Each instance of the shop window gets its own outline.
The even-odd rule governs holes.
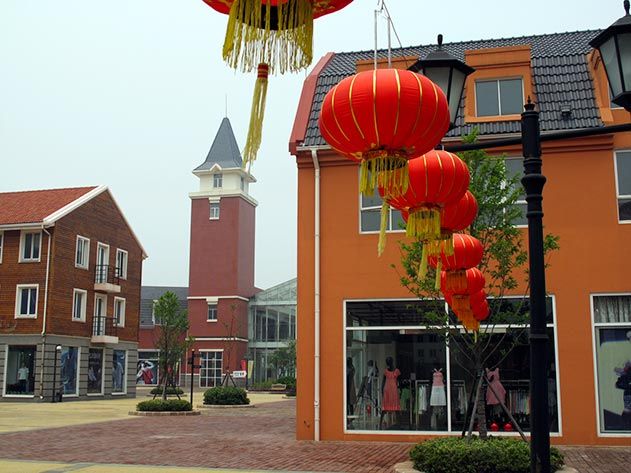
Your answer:
[[[222,377],[222,373],[223,351],[200,351],[201,358],[200,363],[201,366],[200,371],[200,387],[213,387],[221,385]]]
[[[210,202],[210,217],[209,215],[210,220],[218,220],[220,217],[220,203],[218,202]]]
[[[618,217],[621,222],[631,222],[631,151],[619,151],[615,153],[616,165],[617,185],[618,207]]]
[[[218,320],[217,317],[217,313],[218,307],[217,309],[217,304],[208,304],[207,319],[208,322],[215,322]]]
[[[83,269],[88,269],[89,265],[89,246],[90,240],[87,238],[78,235],[76,243],[75,262],[75,267]]]
[[[78,395],[78,386],[77,379],[79,364],[79,347],[68,347],[64,346],[61,351],[60,368],[61,383],[63,388],[63,394],[67,396]]]
[[[8,356],[6,362],[5,395],[28,396],[34,395],[35,377],[34,368],[35,370],[36,346],[8,346]]]
[[[485,80],[479,80],[475,82],[476,116],[480,117],[493,116],[513,115],[521,113],[524,101],[523,94],[523,86],[521,78],[513,78],[511,79]]]
[[[516,187],[520,192],[519,198],[514,205],[514,209],[518,216],[513,220],[515,226],[527,226],[527,222],[526,213],[527,209],[526,194],[522,184],[521,183],[521,178],[523,175],[523,158],[510,158],[505,159],[506,173],[507,178],[510,179],[517,176],[518,180],[514,184],[513,191]]]
[[[103,350],[99,349],[94,349],[90,348],[88,356],[88,366],[87,379],[88,377],[87,390],[87,394],[103,394]]]
[[[116,254],[116,275],[121,279],[127,279],[128,255],[127,251],[121,249],[117,249]]]
[[[126,351],[122,350],[113,350],[112,363],[112,393],[116,393],[121,394],[126,392]]]
[[[37,318],[38,293],[39,285],[34,284],[32,285],[17,285],[16,290],[16,301],[15,318]]]
[[[137,365],[136,383],[142,385],[154,385],[158,384],[159,378],[159,353],[154,351],[139,351],[138,354],[139,359]]]
[[[20,262],[39,262],[40,260],[41,232],[29,232],[23,231],[21,234]]]
[[[371,196],[360,195],[360,228],[361,232],[379,232],[380,228],[382,200],[378,194]],[[399,211],[390,207],[388,218],[386,231],[404,230],[405,223]]]
[[[464,426],[467,403],[475,382],[470,373],[474,372],[465,354],[459,352],[457,343],[448,344],[446,334],[428,327],[430,321],[446,317],[445,304],[441,301],[408,301],[346,301],[346,358],[345,369],[346,429],[350,431],[371,431],[460,432]],[[490,345],[497,348],[487,356],[486,366],[492,386],[500,399],[494,398],[490,387],[483,388],[489,431],[491,423],[496,423],[501,431],[509,421],[498,401],[502,401],[523,430],[529,431],[530,414],[528,325],[523,324],[500,324],[489,326]],[[548,326],[549,343],[548,395],[550,410],[551,431],[558,432],[558,398],[556,376],[556,355],[554,349],[554,324],[551,316]],[[528,304],[522,298],[495,300],[497,312],[516,312],[526,321],[528,313]]]
[[[597,389],[597,394],[599,410],[599,424],[600,432],[609,434],[622,433],[627,434],[631,433],[631,295],[610,295],[606,296],[592,296],[595,338]]]

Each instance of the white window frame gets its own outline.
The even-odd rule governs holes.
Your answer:
[[[156,305],[158,301],[159,300],[155,299],[152,302],[152,319],[153,325],[161,325],[160,323],[156,323],[155,308]]]
[[[75,288],[73,290],[73,298],[71,319],[72,321],[86,323],[87,305],[87,300],[88,294],[87,290]],[[76,294],[83,294],[80,311],[80,318],[75,317],[76,311]]]
[[[375,206],[371,206],[363,207],[362,196],[360,192],[359,197],[359,203],[358,226],[358,230],[360,234],[379,234],[380,230],[362,230],[362,212],[364,211],[381,210],[381,205]],[[389,210],[388,221],[386,232],[389,233],[404,233],[406,229],[393,229],[393,212],[398,210],[390,206]]]
[[[524,83],[524,76],[514,76],[512,77],[484,78],[475,80],[473,90],[474,88],[474,95],[475,115],[477,118],[500,117],[519,115],[519,113],[515,114],[502,114],[500,83],[502,81],[521,79],[521,104],[525,103],[524,94],[525,96]],[[481,83],[484,82],[497,82],[498,111],[498,115],[486,115],[480,116],[478,113],[478,107],[477,86],[476,88],[477,83]]]
[[[41,231],[33,231],[21,230],[20,240],[19,257],[18,261],[21,263],[35,263],[41,261],[42,247],[43,240]],[[39,236],[39,250],[37,258],[24,258],[25,241],[28,234],[37,235]]]
[[[620,195],[619,187],[619,179],[617,161],[617,157],[618,153],[631,153],[631,149],[618,149],[620,150],[615,150],[613,154],[615,175],[616,197],[616,210],[619,224],[631,224],[631,220],[620,220],[619,201],[621,199],[631,199],[631,195]]]
[[[118,248],[117,247],[116,254],[116,265],[117,275],[120,279],[127,280],[128,260],[128,251]],[[118,260],[122,255],[122,261]],[[119,262],[122,262],[121,266],[119,266]]]
[[[209,201],[209,220],[219,220],[220,218],[220,201],[218,200],[216,201],[213,200]],[[216,208],[216,212],[212,211]]]
[[[89,257],[90,243],[90,239],[77,234],[75,253],[75,267],[82,269],[89,269]],[[79,248],[80,244],[83,244],[83,261],[76,261],[79,253]]]
[[[39,284],[17,284],[16,289],[15,319],[36,319],[38,316],[39,290]],[[36,289],[35,308],[35,314],[32,315],[28,314],[23,316],[20,312],[22,297],[22,289]]]
[[[223,186],[223,177],[222,173],[214,173],[213,176],[213,188],[222,188]]]
[[[526,223],[514,225],[514,227],[519,228],[528,228],[527,217],[527,202],[525,199],[526,198],[515,201],[514,205],[525,205],[523,217],[526,219]],[[521,160],[523,167],[523,162],[525,158],[521,156],[509,156],[504,158],[505,167],[506,165],[506,161],[513,160]],[[524,188],[524,195],[526,193]],[[523,176],[523,170],[522,173]]]
[[[222,356],[221,357],[221,361],[219,382],[221,382],[223,378],[224,356],[224,349],[200,349],[200,361],[199,359],[200,367],[198,373],[198,384],[200,388],[209,388],[212,386],[202,386],[202,369],[210,370],[210,368],[202,368],[203,364],[201,353],[216,352],[221,352]]]
[[[0,230],[0,263],[2,263],[3,250],[4,244],[4,231]]]
[[[113,391],[113,382],[112,385],[112,393],[111,391],[112,396],[122,396],[127,394],[128,386],[127,380],[128,376],[128,369],[129,365],[128,358],[128,350],[114,349],[112,351],[112,357],[115,351],[125,351],[125,361],[123,381],[123,391]]]
[[[600,408],[600,395],[598,387],[598,364],[596,349],[597,349],[596,336],[596,331],[600,328],[618,328],[631,330],[631,322],[595,322],[594,297],[604,297],[631,296],[631,293],[590,293],[590,310],[592,330],[592,341],[593,363],[594,374],[593,383],[593,388],[595,392],[595,402],[597,426],[597,436],[605,438],[631,438],[631,432],[627,433],[621,432],[603,432],[603,427],[601,423]]]
[[[114,297],[114,305],[113,314],[115,326],[123,328],[125,325],[126,299],[121,297]],[[122,305],[122,312],[119,320],[118,317],[117,310],[119,305]]]
[[[106,320],[107,316],[107,295],[103,294],[96,293],[94,299],[93,319],[92,326],[92,333],[94,336],[94,329],[95,319],[102,314],[97,314],[98,303],[96,302],[99,300],[103,300],[103,313],[102,315],[104,319],[102,323],[103,325],[103,335],[104,335],[107,324]]]
[[[206,321],[209,323],[214,323],[218,321],[218,304],[215,302],[208,302],[207,306],[207,317]],[[215,316],[214,320],[209,318],[211,307],[214,307],[214,312]]]
[[[110,247],[107,243],[97,242],[97,246],[95,258],[95,270],[97,274],[94,281],[99,281],[99,283],[107,283],[109,279],[109,271],[111,270],[109,262],[110,256]],[[104,248],[105,260],[103,264],[100,263],[99,258],[99,249]],[[99,274],[99,266],[105,266],[106,269],[101,269],[101,272]]]

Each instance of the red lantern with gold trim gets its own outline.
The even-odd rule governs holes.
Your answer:
[[[426,77],[408,70],[390,69],[379,69],[361,72],[346,78],[330,89],[323,101],[319,119],[319,125],[322,136],[334,149],[353,160],[360,160],[360,191],[367,195],[372,195],[378,186],[387,190],[387,194],[396,197],[405,193],[408,185],[408,160],[429,151],[439,143],[449,127],[449,112],[446,99],[442,90]]]
[[[465,270],[479,265],[483,256],[483,248],[481,242],[476,238],[467,234],[457,233],[453,235],[453,255],[447,255],[442,250],[439,257],[429,256],[428,263],[434,268],[447,271],[447,284],[451,287],[465,287],[467,283]]]
[[[449,279],[447,271],[441,271],[441,281],[440,288],[443,293],[464,294],[473,294],[483,290],[485,285],[485,277],[479,269],[474,267],[475,268],[470,268],[465,271],[464,286],[453,286],[453,280]]]
[[[482,321],[487,319],[489,315],[490,311],[489,305],[486,299],[484,302],[476,306],[472,306],[472,312],[475,319],[479,321]]]

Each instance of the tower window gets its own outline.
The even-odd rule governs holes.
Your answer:
[[[210,205],[210,216],[209,216],[211,220],[215,219],[219,219],[220,215],[220,203],[218,202],[211,202]]]
[[[222,174],[213,174],[213,187],[216,188],[221,188],[222,186]]]

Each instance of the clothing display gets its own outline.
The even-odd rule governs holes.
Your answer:
[[[383,395],[382,411],[386,412],[391,411],[400,411],[400,406],[399,393],[397,385],[397,380],[400,375],[400,371],[396,368],[393,372],[386,368],[384,375],[385,379],[385,383]]]
[[[497,405],[501,403],[505,404],[506,391],[503,385],[501,384],[499,374],[499,367],[492,371],[487,368],[486,373],[489,383],[487,387],[486,397],[486,401],[487,405]]]
[[[357,392],[355,388],[355,370],[352,364],[347,368],[347,403],[348,413],[352,415],[354,412],[354,407],[357,402]]]
[[[446,398],[446,394],[442,369],[434,369],[430,402],[430,406],[446,406],[447,403]]]

